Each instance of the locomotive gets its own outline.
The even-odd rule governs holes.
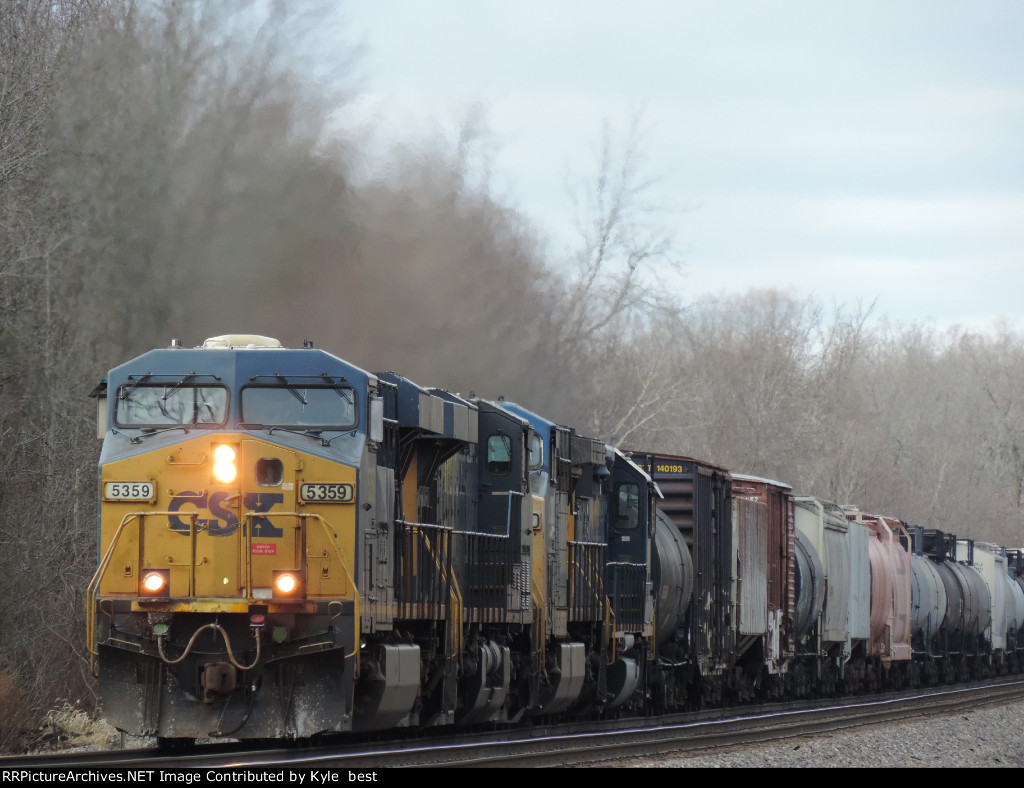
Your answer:
[[[883,687],[949,682],[1018,670],[1024,611],[1024,555],[794,492],[792,486],[686,457],[613,447],[505,400],[491,401],[419,385],[395,372],[369,373],[311,345],[289,348],[259,335],[225,335],[186,350],[176,341],[113,368],[96,388],[100,456],[97,570],[87,590],[86,636],[103,716],[119,730],[173,744],[201,738],[306,739],[322,734],[440,726],[516,725],[541,720],[660,714],[714,704],[871,691]]]

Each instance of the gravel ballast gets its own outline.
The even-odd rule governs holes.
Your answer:
[[[596,767],[727,768],[901,768],[999,768],[1024,768],[1024,700],[1005,705],[991,706],[939,716],[915,718],[891,723],[853,728],[838,732],[729,749],[676,755],[670,753],[591,764]]]

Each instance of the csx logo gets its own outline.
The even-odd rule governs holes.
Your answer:
[[[227,536],[237,532],[239,525],[239,519],[234,509],[227,506],[228,499],[237,499],[239,495],[221,491],[212,494],[183,491],[172,498],[168,509],[173,512],[181,512],[183,507],[193,507],[201,512],[207,509],[211,517],[207,518],[199,517],[196,521],[198,528],[203,528],[212,536]],[[254,535],[263,538],[283,537],[283,529],[273,525],[269,518],[258,516],[269,512],[274,505],[281,503],[285,499],[282,493],[244,493],[242,501],[245,511],[254,513],[251,519]],[[182,534],[190,534],[190,518],[183,519],[177,515],[171,515],[169,519],[171,529]]]

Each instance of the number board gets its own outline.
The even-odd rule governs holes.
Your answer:
[[[338,503],[352,502],[354,498],[354,490],[353,485],[340,483],[303,483],[300,487],[300,499],[307,502]]]
[[[153,501],[156,496],[156,485],[152,482],[107,482],[104,486],[104,499],[114,501]]]

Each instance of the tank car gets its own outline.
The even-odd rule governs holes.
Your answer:
[[[913,655],[912,682],[932,686],[940,682],[943,655],[939,637],[945,626],[949,603],[944,583],[937,567],[924,553],[924,529],[919,526],[907,526],[911,541],[911,598],[912,602],[911,625],[911,646]]]
[[[1013,619],[1015,611],[1015,600],[1010,585],[1004,549],[997,545],[975,541],[971,543],[967,540],[959,540],[958,545],[958,556],[967,561],[978,570],[988,589],[990,604],[988,618],[988,626],[984,636],[989,647],[988,666],[990,673],[999,674],[1007,671],[1006,655],[1008,640],[1008,614]]]
[[[867,612],[860,594],[851,592],[868,584],[862,525],[847,520],[846,513],[836,503],[813,496],[799,495],[794,498],[797,536],[805,561],[798,563],[800,594],[806,598],[799,607],[806,612],[797,649],[794,676],[796,694],[805,694],[812,688],[829,696],[847,689],[847,683],[855,681],[848,668],[857,642],[849,633],[864,634]]]
[[[1008,644],[1008,651],[1011,655],[1011,664],[1010,669],[1014,672],[1019,672],[1024,666],[1024,625],[1024,551],[1016,548],[1006,550],[1008,576],[1010,580],[1011,594],[1013,598],[1013,618],[1008,614],[1007,636]]]
[[[839,686],[843,692],[852,692],[861,688],[872,689],[878,684],[879,672],[872,659],[871,646],[871,621],[874,597],[875,567],[872,562],[871,533],[858,508],[851,505],[841,505],[841,509],[848,522],[847,539],[850,563],[849,574],[848,636],[844,652],[844,664],[842,681]]]
[[[886,685],[895,688],[901,687],[907,678],[908,667],[911,656],[912,574],[909,536],[902,522],[895,518],[864,513],[861,518],[870,531],[871,597],[871,633],[869,657],[875,660],[884,676]]]
[[[932,529],[923,529],[922,551],[937,570],[942,581],[947,600],[945,617],[936,638],[936,650],[941,656],[941,681],[948,683],[982,677],[986,673],[990,646],[986,637],[991,611],[991,601],[987,585],[979,572],[971,563],[973,550],[971,542],[957,539],[955,535]],[[957,560],[958,551],[966,560]]]

